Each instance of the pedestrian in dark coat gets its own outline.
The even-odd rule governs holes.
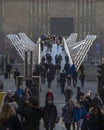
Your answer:
[[[9,103],[5,103],[0,114],[0,126],[3,126],[1,127],[5,129],[2,130],[23,130],[22,124],[20,122],[18,117],[15,112],[15,110],[11,107]]]
[[[46,58],[49,64],[50,62],[51,64],[52,58],[52,57],[49,53],[48,55],[47,53]]]
[[[64,71],[63,69],[61,74],[60,72],[60,79],[59,80],[61,88],[61,94],[64,94],[65,83],[66,81],[66,76],[64,72]]]
[[[53,130],[54,126],[55,128],[55,123],[57,116],[57,111],[56,107],[53,102],[51,98],[48,98],[46,101],[46,103],[43,109],[43,114],[44,124],[44,128],[45,126],[46,130],[49,130],[50,127],[50,130]]]
[[[18,69],[16,69],[16,71],[14,73],[15,85],[16,83],[16,77],[21,75],[20,74],[20,73]]]
[[[69,99],[69,101],[62,109],[63,113],[62,111],[63,120],[65,124],[65,126],[67,130],[71,130],[71,125],[74,121],[74,103],[72,99]]]
[[[80,130],[104,130],[104,115],[101,111],[99,107],[94,107],[89,115],[86,115],[86,117],[83,122],[82,127],[82,129]]]
[[[78,74],[76,70],[74,63],[70,68],[70,73],[72,77],[73,83],[73,87],[75,88],[77,84],[77,78]]]
[[[33,87],[33,82],[31,76],[28,76],[26,80],[26,87],[27,87],[31,89],[32,85]]]
[[[51,88],[51,84],[53,79],[53,73],[50,69],[49,71],[48,69],[47,76],[48,88]]]
[[[23,122],[24,130],[39,130],[40,120],[41,119],[43,115],[42,111],[39,107],[39,102],[37,98],[33,96],[34,97],[31,97],[27,100],[25,101],[26,105],[22,106],[22,109],[21,107],[17,110],[20,115],[25,118],[25,121]]]
[[[70,99],[71,99],[73,95],[73,91],[71,90],[70,86],[68,86],[65,91],[64,93],[65,97],[66,104],[68,102],[69,100]]]
[[[55,64],[58,64],[59,63],[59,59],[58,54],[56,54],[55,59]]]
[[[70,68],[70,65],[67,61],[64,66],[65,73],[69,72]]]
[[[72,77],[70,71],[69,71],[66,73],[67,83],[70,87],[71,85],[71,79]]]
[[[83,93],[84,94],[80,89],[81,88],[77,86],[77,92],[76,99],[78,104],[80,101],[80,97]]]
[[[83,103],[84,106],[89,113],[89,110],[93,105],[92,99],[89,92],[85,95],[85,97]]]
[[[84,87],[85,75],[83,71],[81,73],[80,71],[79,79],[81,83],[81,87]]]
[[[61,54],[59,54],[58,58],[59,60],[60,65],[61,64],[62,58]]]
[[[41,75],[41,80],[42,84],[45,84],[45,79],[46,71],[45,64],[42,64]]]
[[[75,88],[77,84],[77,79],[78,73],[76,71],[72,74],[73,84],[74,89]]]
[[[95,95],[92,100],[93,106],[98,106],[99,108],[103,108],[103,104],[102,100],[98,94],[95,94]]]
[[[65,59],[66,60],[64,61],[69,62],[69,58],[66,54]]]
[[[8,72],[8,78],[10,78],[11,70],[12,70],[12,66],[9,62],[9,64],[7,64],[6,69],[7,74]]]
[[[44,55],[43,57],[42,55],[41,62],[44,63],[45,63],[45,59],[46,60]]]

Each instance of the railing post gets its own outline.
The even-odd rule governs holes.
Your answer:
[[[24,62],[24,77],[27,77],[27,51],[25,51],[25,55]]]
[[[32,69],[33,57],[33,53],[34,52],[30,51],[30,75],[32,78]]]

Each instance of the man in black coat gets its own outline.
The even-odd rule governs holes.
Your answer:
[[[8,78],[10,78],[11,71],[12,69],[12,65],[11,64],[7,64],[6,69],[7,74],[8,72]]]
[[[16,83],[16,77],[21,75],[20,74],[20,73],[18,69],[16,69],[16,71],[14,73],[15,85]]]
[[[53,73],[50,69],[49,71],[48,69],[47,76],[48,88],[51,88],[51,84],[54,77]]]
[[[60,72],[60,77],[59,81],[61,88],[61,94],[64,94],[65,83],[66,81],[66,76],[64,72],[64,70],[62,70],[61,74]]]
[[[41,80],[42,84],[45,84],[45,77],[46,71],[45,64],[42,64],[41,75]]]
[[[49,97],[50,98],[46,99],[46,102],[44,103],[46,103],[43,109],[43,114],[44,124],[44,128],[45,126],[46,130],[49,130],[50,127],[50,130],[54,130],[53,129],[55,126],[55,122],[57,118],[57,111],[56,107],[53,102],[51,98]]]
[[[25,120],[23,124],[24,128],[24,130],[39,130],[40,120],[42,118],[43,114],[42,110],[39,108],[39,103],[38,99],[34,96],[32,97],[31,97],[27,100],[25,102],[26,105],[22,106],[22,108],[19,108],[17,111],[21,116],[25,118]]]
[[[30,88],[30,90],[33,85],[32,79],[31,76],[28,76],[26,80],[26,87]]]
[[[68,86],[65,91],[64,93],[65,97],[66,104],[68,102],[69,100],[70,99],[71,99],[73,95],[73,91],[71,90],[70,86]]]

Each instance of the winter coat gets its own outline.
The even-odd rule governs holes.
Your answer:
[[[66,89],[64,93],[65,97],[65,101],[68,102],[68,101],[73,95],[73,91],[70,89]]]
[[[65,84],[66,80],[66,76],[65,73],[61,72],[63,73],[60,73],[60,78],[59,82],[62,84]]]
[[[17,115],[14,115],[10,117],[5,121],[1,120],[3,121],[0,121],[1,125],[4,129],[5,130],[7,128],[9,128],[11,130],[23,130],[22,124],[21,124]]]
[[[97,107],[102,108],[103,106],[103,104],[101,98],[98,96],[94,96],[92,100],[93,106],[99,106]]]
[[[104,130],[104,115],[102,115],[98,117],[94,117],[94,115],[90,114],[89,116],[87,115],[83,122],[82,126],[82,130]]]
[[[67,62],[64,66],[64,69],[66,73],[69,72],[70,68],[70,64],[68,63]]]
[[[24,126],[25,130],[29,130],[29,128],[32,130],[32,129],[36,130],[34,129],[38,130],[40,121],[41,117],[42,119],[43,114],[41,110],[40,109],[40,108],[31,107],[33,108],[26,106],[25,107],[19,108],[17,111],[21,116],[25,118]]]
[[[78,103],[79,101],[80,103],[80,96],[85,94],[81,91],[79,89],[77,92],[76,98]]]
[[[64,123],[68,123],[71,124],[74,120],[74,105],[71,109],[69,106],[69,104],[68,104],[62,108],[63,113],[62,114]]]
[[[7,64],[6,69],[7,72],[11,72],[12,66],[11,64]]]
[[[26,87],[31,88],[33,85],[32,79],[26,79]]]
[[[21,75],[20,74],[20,73],[17,69],[14,73],[14,78],[16,81],[16,77]]]
[[[17,92],[17,96],[20,97],[21,97],[21,96],[24,92],[24,90],[22,89],[18,89]]]
[[[84,119],[87,114],[87,110],[83,107],[79,108],[75,107],[74,110],[74,118],[75,122],[79,121],[80,119]]]
[[[84,107],[87,109],[88,112],[89,110],[93,105],[92,100],[89,96],[86,96],[83,102]]]
[[[55,127],[55,123],[57,116],[57,111],[56,107],[53,103],[50,105],[46,104],[44,108],[43,109],[43,116],[44,122],[44,126],[46,129],[49,125],[50,126],[54,128]]]
[[[45,65],[43,65],[42,68],[41,72],[41,76],[45,76],[46,70]]]
[[[47,82],[52,82],[52,81],[54,78],[54,76],[52,72],[50,70],[47,74]]]

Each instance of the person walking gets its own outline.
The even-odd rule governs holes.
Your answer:
[[[21,122],[19,120],[18,116],[16,114],[15,110],[11,107],[9,103],[5,103],[3,106],[3,107],[0,114],[0,125],[3,129],[4,130],[23,130],[23,128]]]
[[[44,84],[45,84],[45,79],[46,71],[45,64],[42,64],[41,75],[41,83]]]
[[[20,76],[20,73],[18,69],[16,69],[14,73],[15,85],[16,83],[17,78],[16,80],[17,76]]]
[[[81,71],[79,77],[79,79],[81,83],[81,87],[84,87],[85,76],[84,71]]]
[[[9,64],[7,64],[6,69],[7,74],[8,72],[8,78],[10,78],[11,70],[12,70],[12,66],[9,62]]]
[[[77,78],[78,74],[76,70],[74,63],[70,68],[70,73],[72,77],[73,83],[73,87],[75,88],[77,84]]]
[[[94,106],[90,114],[87,114],[85,119],[84,120],[82,124],[81,130],[103,130],[104,128],[104,113],[102,113],[99,107],[95,106],[95,108]]]
[[[78,87],[77,85],[77,90],[76,99],[78,104],[80,101],[80,96],[84,94],[80,89],[79,85]]]
[[[71,85],[71,79],[72,77],[70,71],[67,71],[66,75],[67,81],[67,83],[70,87]]]
[[[65,91],[64,93],[65,97],[65,101],[66,103],[70,100],[68,99],[71,99],[73,95],[73,91],[72,91],[70,86],[68,86]]]
[[[56,107],[51,98],[47,98],[49,99],[46,99],[44,108],[43,109],[43,114],[44,126],[46,129],[47,130],[53,130],[54,126],[55,128],[55,124],[57,117],[57,111]]]
[[[79,130],[81,128],[83,120],[87,114],[87,111],[84,106],[83,107],[80,103],[76,103],[78,104],[75,104],[74,113],[74,121],[76,122],[76,126],[77,130]]]
[[[17,110],[18,113],[23,117],[24,117],[25,121],[23,122],[24,130],[39,130],[40,121],[41,117],[42,119],[43,113],[39,106],[39,102],[37,98],[38,97],[33,96],[31,97],[27,100],[25,101],[25,105],[24,105]]]
[[[31,77],[32,76],[28,76],[26,80],[26,83],[25,84],[27,88],[31,89],[33,85],[33,81]]]
[[[59,81],[61,88],[61,94],[64,94],[64,91],[66,79],[66,76],[63,69],[61,74],[60,72],[60,77]]]
[[[49,71],[48,69],[47,76],[48,88],[51,88],[51,84],[53,79],[53,73],[50,69]]]
[[[74,103],[72,99],[69,99],[68,103],[62,108],[62,113],[63,121],[65,124],[65,126],[67,130],[71,130],[71,124],[75,123],[74,122]]]

